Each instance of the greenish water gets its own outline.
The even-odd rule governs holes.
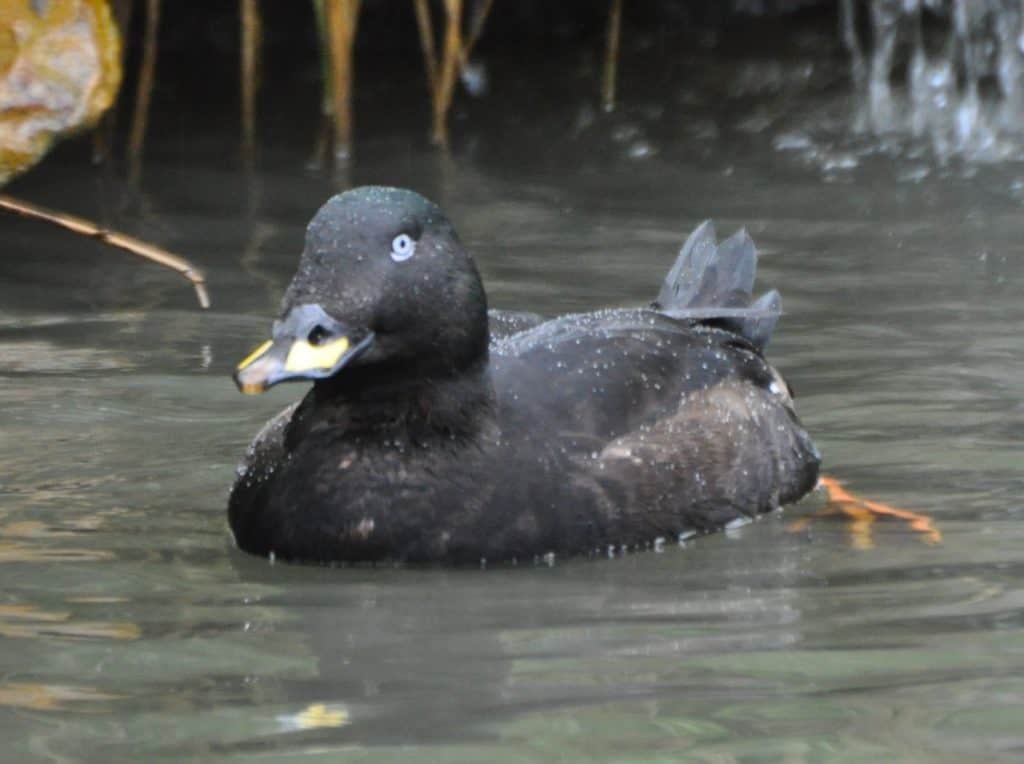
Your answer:
[[[1024,471],[1024,245],[1020,236],[1023,166],[938,168],[902,149],[831,138],[829,90],[804,90],[782,110],[774,92],[743,110],[680,86],[655,96],[640,91],[621,113],[602,119],[571,104],[551,105],[547,142],[514,109],[472,106],[450,162],[429,151],[409,125],[364,133],[350,177],[336,179],[302,170],[310,138],[271,115],[259,172],[247,175],[226,154],[236,135],[230,119],[187,144],[187,123],[154,136],[139,196],[87,164],[80,150],[64,149],[9,190],[36,201],[99,218],[194,257],[206,269],[215,305],[201,313],[176,277],[52,230],[8,218],[0,228],[0,722],[6,760],[22,762],[216,761],[699,762],[1019,761],[1024,755]],[[823,507],[820,496],[751,525],[657,553],[491,570],[322,569],[268,564],[232,549],[223,511],[236,460],[262,422],[302,392],[288,385],[256,400],[238,396],[229,378],[235,362],[263,338],[297,258],[305,222],[324,198],[347,182],[411,185],[442,203],[481,265],[493,306],[554,313],[650,300],[687,231],[708,216],[725,232],[746,224],[763,252],[759,283],[782,290],[786,313],[769,355],[796,388],[801,416],[824,452],[827,470],[860,494],[932,515],[943,541],[935,546],[897,520],[879,520],[867,538],[841,519],[818,519],[797,533],[789,525]],[[817,128],[811,150],[775,150],[800,120]]]

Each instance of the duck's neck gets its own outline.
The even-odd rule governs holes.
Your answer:
[[[452,439],[471,438],[494,422],[494,395],[486,356],[467,368],[440,373],[433,369],[428,375],[408,366],[397,369],[361,367],[347,369],[336,378],[318,381],[312,389],[316,408],[336,412],[348,432],[380,435],[417,440],[437,438]]]

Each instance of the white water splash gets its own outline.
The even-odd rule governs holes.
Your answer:
[[[850,55],[851,74],[862,97],[856,128],[882,136],[904,134],[926,140],[941,162],[956,156],[992,162],[1019,153],[1024,130],[1024,0],[840,0],[840,36]]]

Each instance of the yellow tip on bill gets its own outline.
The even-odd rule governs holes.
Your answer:
[[[266,391],[266,385],[262,384],[242,384],[238,387],[242,393],[248,395],[259,395]]]

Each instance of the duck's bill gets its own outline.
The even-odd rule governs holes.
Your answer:
[[[367,332],[358,337],[348,333],[329,337],[314,344],[307,338],[280,337],[265,342],[239,363],[233,378],[240,391],[245,394],[259,394],[281,382],[296,380],[315,380],[331,377],[369,348],[373,341],[373,332]]]

